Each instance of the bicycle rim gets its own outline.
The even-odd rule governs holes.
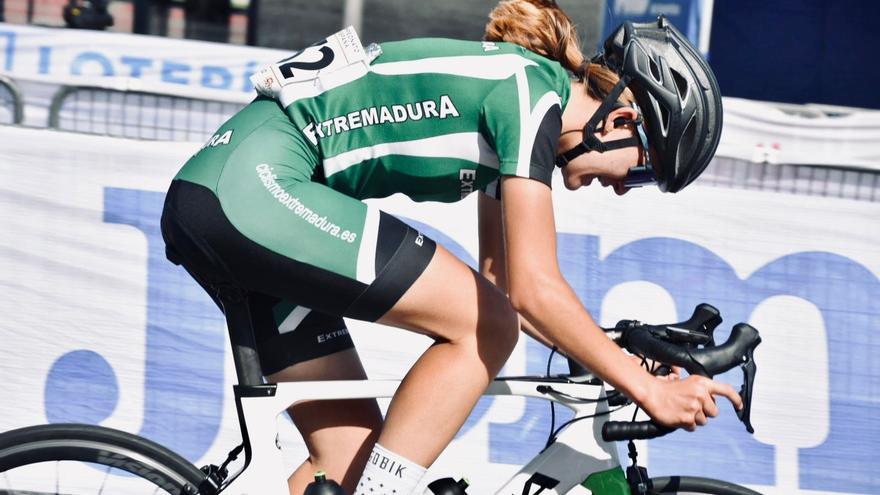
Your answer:
[[[681,495],[698,495],[702,494],[707,495],[761,495],[760,493],[738,485],[724,481],[706,478],[685,476],[674,476],[670,477],[662,477],[652,478],[653,488],[653,493],[665,495],[670,495],[674,494]]]
[[[0,495],[34,495],[53,494],[62,495],[123,494],[130,495],[153,494],[195,495],[204,476],[200,471],[181,457],[153,442],[124,432],[90,425],[41,425],[0,434]]]

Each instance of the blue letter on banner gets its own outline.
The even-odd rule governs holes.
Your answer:
[[[114,71],[111,61],[101,53],[92,51],[81,53],[75,57],[71,64],[71,75],[82,75],[83,71],[82,69],[83,65],[89,62],[96,62],[102,67],[102,76],[114,76]]]
[[[5,48],[3,52],[5,56],[5,60],[3,66],[5,71],[10,72],[13,70],[15,50],[16,33],[9,31],[0,31],[0,39],[5,38],[6,40]]]

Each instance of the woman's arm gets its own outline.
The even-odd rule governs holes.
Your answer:
[[[556,236],[551,190],[545,185],[530,179],[505,176],[502,180],[502,211],[506,256],[508,293],[513,307],[541,333],[557,345],[564,353],[592,371],[596,375],[637,402],[656,420],[670,426],[680,426],[691,430],[707,421],[706,417],[718,415],[712,395],[717,394],[728,397],[738,409],[742,406],[740,398],[730,386],[695,375],[683,381],[663,381],[651,376],[607,337],[596,324],[561,274],[556,256]]]
[[[501,208],[501,202],[483,193],[479,193],[478,202],[479,265],[480,273],[502,290],[506,295],[508,291],[506,263]],[[558,346],[538,331],[526,320],[520,316],[520,326],[523,332],[549,348]]]

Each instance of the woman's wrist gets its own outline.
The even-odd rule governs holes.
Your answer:
[[[628,397],[640,405],[644,403],[652,393],[653,388],[657,385],[657,380],[649,373],[642,368],[638,367],[638,372],[631,375],[625,386],[625,389],[621,391]]]

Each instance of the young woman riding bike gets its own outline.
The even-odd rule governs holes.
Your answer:
[[[216,290],[231,286],[247,290],[263,371],[269,381],[363,379],[366,375],[341,317],[373,321],[425,334],[435,340],[407,374],[383,418],[374,399],[296,404],[289,412],[306,443],[310,455],[288,480],[292,494],[301,494],[315,471],[322,470],[352,493],[410,493],[466,419],[474,404],[513,351],[520,330],[574,359],[634,400],[658,422],[691,430],[719,412],[712,396],[722,395],[741,408],[740,397],[730,386],[694,375],[684,380],[661,380],[649,374],[604,335],[559,272],[550,178],[557,165],[568,190],[596,181],[622,195],[632,187],[655,184],[667,192],[678,192],[698,177],[715,152],[721,128],[721,97],[710,69],[692,45],[663,19],[651,26],[625,25],[608,41],[603,56],[586,62],[570,19],[553,1],[504,0],[491,12],[484,42],[420,39],[381,44],[381,53],[363,73],[320,75],[336,81],[326,89],[272,98],[263,94],[223,125],[214,139],[183,166],[168,191],[161,224],[169,258],[181,264],[216,299]],[[455,201],[478,189],[480,272],[476,273],[442,247],[399,220],[360,201],[402,192],[415,200]]]

